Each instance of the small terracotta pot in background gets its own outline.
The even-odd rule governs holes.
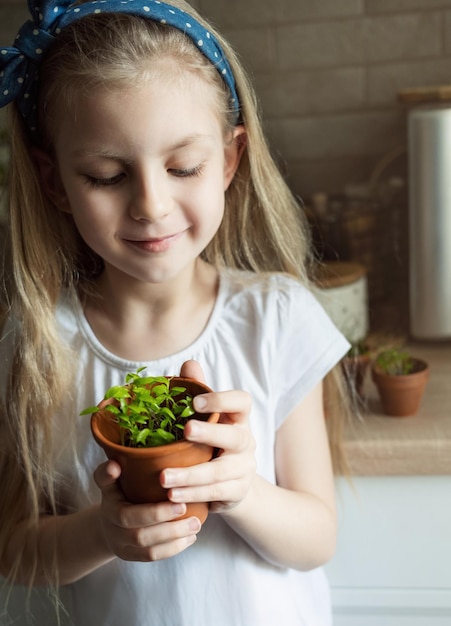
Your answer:
[[[98,405],[101,410],[91,415],[91,430],[96,441],[104,450],[108,458],[117,462],[121,468],[119,482],[126,499],[133,503],[155,503],[167,500],[167,490],[161,487],[159,477],[162,470],[168,467],[187,467],[210,461],[213,455],[213,447],[183,440],[156,447],[144,448],[134,448],[121,445],[120,429],[111,412],[101,409],[112,401],[104,400]],[[193,379],[177,377],[171,377],[170,386],[182,386],[186,388],[186,393],[194,396],[213,391],[206,385]],[[186,514],[180,518],[192,516],[197,516],[202,524],[208,516],[208,503],[188,503]],[[203,414],[196,413],[189,419],[196,419],[216,423],[219,419],[219,413]]]
[[[414,367],[412,372],[406,375],[391,375],[381,372],[374,364],[372,368],[372,379],[377,387],[385,414],[396,417],[405,417],[415,415],[418,411],[429,376],[429,367],[427,363],[420,359],[413,359],[414,363]]]

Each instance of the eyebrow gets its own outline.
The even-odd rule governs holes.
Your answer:
[[[74,150],[72,154],[77,157],[93,157],[128,162],[128,159],[123,157],[123,155],[107,149],[92,150],[88,149],[82,149],[78,150]],[[178,142],[168,147],[167,152],[176,151],[192,145],[197,142],[206,140],[209,141],[213,139],[213,135],[199,133],[197,134],[189,135]]]

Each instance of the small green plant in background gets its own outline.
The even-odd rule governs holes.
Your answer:
[[[355,358],[359,356],[366,355],[370,353],[369,347],[365,340],[359,340],[361,341],[351,342],[351,346],[346,355],[347,357],[351,358]]]
[[[394,376],[407,375],[413,372],[414,366],[414,361],[408,352],[394,348],[385,350],[378,355],[375,362],[376,365],[379,370],[386,374]]]
[[[127,373],[124,386],[113,386],[106,393],[103,399],[114,399],[113,403],[105,406],[104,410],[110,411],[118,423],[120,428],[122,445],[133,447],[153,447],[167,444],[182,439],[184,427],[188,418],[195,414],[193,407],[193,397],[186,393],[186,387],[170,387],[170,377],[144,377],[140,374],[146,367],[141,367],[134,373]],[[80,415],[92,414],[100,410],[98,406],[86,408]]]

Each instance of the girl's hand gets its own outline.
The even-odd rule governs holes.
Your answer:
[[[181,520],[176,519],[186,512],[186,505],[182,503],[164,502],[156,504],[130,504],[124,497],[117,482],[121,471],[119,465],[113,461],[108,461],[97,468],[94,475],[95,480],[102,493],[102,499],[100,507],[100,524],[105,543],[109,550],[121,559],[131,561],[155,561],[173,556],[181,552],[194,543],[201,526],[196,516]]]
[[[251,408],[251,399],[248,393],[241,391],[228,391],[203,394],[194,399],[194,408],[201,413],[208,413],[216,411],[221,413],[220,423],[215,424],[194,420],[189,420],[184,432],[186,439],[210,445],[220,450],[216,458],[209,462],[186,468],[171,468],[163,470],[160,476],[161,485],[169,490],[168,497],[172,503],[210,502],[210,510],[214,512],[224,512],[236,506],[246,497],[256,475],[255,442],[249,428],[248,416]],[[203,375],[199,365],[193,362],[186,362],[182,368],[182,375],[203,379]]]

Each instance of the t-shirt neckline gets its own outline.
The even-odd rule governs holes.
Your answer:
[[[209,339],[216,327],[218,319],[220,318],[228,290],[229,282],[226,277],[226,273],[220,272],[218,276],[219,284],[215,302],[212,311],[205,327],[199,336],[191,344],[179,351],[154,360],[140,361],[127,360],[115,354],[107,349],[100,341],[97,337],[87,319],[80,300],[76,298],[75,313],[79,328],[93,351],[104,361],[120,369],[135,369],[145,364],[158,364],[163,370],[166,364],[170,364],[174,362],[180,362],[180,366],[186,360],[193,358],[198,353],[202,347]]]

